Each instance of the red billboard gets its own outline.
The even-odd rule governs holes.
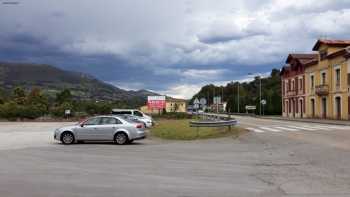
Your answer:
[[[160,109],[164,109],[166,107],[166,103],[165,99],[166,100],[165,96],[148,96],[148,103],[147,101],[148,109],[151,110],[158,109],[158,110]]]

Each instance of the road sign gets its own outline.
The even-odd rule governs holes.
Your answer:
[[[202,105],[206,105],[207,104],[207,100],[205,98],[201,98],[200,101],[201,106]]]
[[[268,104],[267,103],[265,99],[263,99],[262,101],[261,99],[261,104],[264,105]]]
[[[196,98],[193,102],[193,104],[200,104],[200,102],[198,98]]]
[[[71,114],[71,110],[70,109],[66,109],[65,111],[65,115],[70,115]]]
[[[217,96],[213,98],[213,103],[216,104],[221,104],[221,97],[219,96]]]
[[[164,96],[148,96],[148,100],[147,104],[149,109],[153,110],[154,109],[164,109],[166,106],[166,97]]]
[[[247,110],[256,110],[256,106],[252,106],[246,105],[245,108]]]

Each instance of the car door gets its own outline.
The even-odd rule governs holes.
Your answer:
[[[101,119],[100,117],[95,117],[89,119],[83,123],[82,122],[81,126],[76,129],[75,130],[77,137],[78,140],[98,140],[99,136],[98,135],[98,126],[100,125]]]
[[[117,118],[111,117],[102,117],[101,120],[100,125],[98,125],[98,136],[99,140],[113,140],[114,136],[114,133],[117,128],[121,125],[121,123]]]

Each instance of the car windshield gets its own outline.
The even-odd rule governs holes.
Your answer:
[[[126,121],[130,123],[139,123],[141,122],[134,117],[135,116],[129,115],[119,115],[121,116],[117,116],[119,117]]]

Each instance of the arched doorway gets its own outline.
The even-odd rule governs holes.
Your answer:
[[[339,96],[335,98],[335,102],[336,114],[336,119],[341,119],[341,96],[340,98]]]
[[[300,117],[303,118],[303,106],[304,108],[303,104],[303,100],[301,98],[299,101],[299,107]]]
[[[313,119],[315,116],[315,99],[311,99],[311,115]]]

